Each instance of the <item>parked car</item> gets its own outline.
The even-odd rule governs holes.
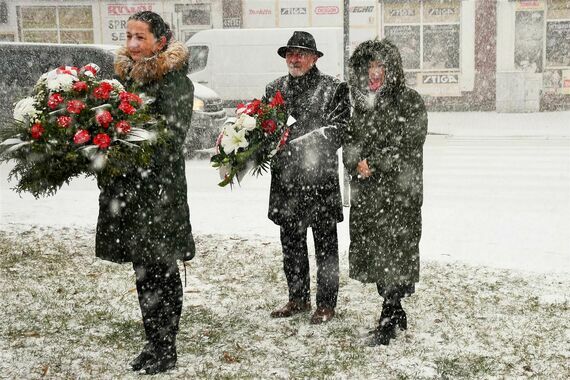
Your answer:
[[[12,121],[13,104],[21,98],[28,95],[38,79],[43,73],[62,65],[82,66],[88,63],[95,63],[101,67],[100,78],[111,78],[113,74],[114,51],[118,48],[113,45],[84,45],[0,42],[0,127]],[[196,149],[213,147],[216,138],[227,117],[220,98],[214,91],[201,84],[195,83],[194,101],[192,105],[194,111],[191,126],[186,144],[190,156]]]

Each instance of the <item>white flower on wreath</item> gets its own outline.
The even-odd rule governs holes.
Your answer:
[[[54,70],[49,72],[47,76],[47,87],[50,91],[54,92],[61,91],[71,91],[73,84],[78,78],[74,76],[69,74],[59,74]]]
[[[104,80],[101,82],[105,82],[110,84],[116,92],[120,92],[125,91],[125,89],[123,85],[117,80],[116,79],[113,79],[109,80]],[[92,73],[89,71],[85,71],[90,73]]]
[[[13,116],[15,120],[22,122],[27,118],[33,120],[37,115],[41,113],[40,110],[36,109],[36,99],[33,97],[26,97],[17,102],[14,108]]]
[[[223,135],[221,142],[222,147],[225,153],[228,154],[238,150],[240,148],[245,148],[250,144],[245,137],[246,129],[237,130],[233,127],[228,125],[224,130]]]

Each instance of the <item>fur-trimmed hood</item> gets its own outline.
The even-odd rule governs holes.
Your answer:
[[[168,44],[167,49],[149,58],[136,62],[131,58],[126,47],[120,48],[117,52],[114,64],[115,73],[123,80],[128,78],[136,82],[144,84],[161,80],[168,72],[179,70],[188,66],[189,53],[187,48],[182,42],[174,41]]]
[[[352,98],[352,102],[356,109],[369,110],[375,107],[381,107],[385,106],[391,97],[386,95],[394,94],[405,90],[405,79],[401,57],[396,45],[386,39],[379,40],[376,39],[363,42],[356,48],[349,60],[349,81]],[[377,92],[370,92],[368,89],[368,66],[370,62],[375,60],[379,61],[385,65],[385,80],[383,85]]]

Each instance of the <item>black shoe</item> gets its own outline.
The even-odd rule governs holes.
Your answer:
[[[148,342],[144,347],[140,354],[130,363],[133,371],[140,371],[147,363],[155,358],[155,354],[153,346]]]
[[[372,347],[380,345],[389,345],[390,340],[396,338],[396,325],[389,323],[383,326],[379,326],[374,332],[372,337],[368,343],[368,346]]]
[[[394,322],[402,331],[407,330],[407,316],[404,310],[401,307],[395,311],[392,318]]]
[[[147,374],[151,375],[165,372],[176,367],[177,357],[176,351],[174,347],[174,351],[168,350],[170,352],[163,351],[157,355],[154,359],[148,362],[144,368],[144,370]]]
[[[407,317],[405,312],[401,306],[400,301],[395,304],[391,304],[384,302],[381,314],[378,327],[370,332],[373,336],[369,342],[368,346],[389,345],[390,340],[396,338],[396,329],[405,330],[407,329]]]

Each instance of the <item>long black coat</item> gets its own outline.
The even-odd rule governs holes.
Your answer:
[[[189,216],[183,145],[192,116],[193,84],[187,76],[187,51],[183,44],[173,43],[153,61],[140,64],[134,63],[128,56],[125,50],[120,51],[115,62],[115,70],[127,89],[143,92],[148,96],[156,98],[151,108],[154,113],[165,116],[170,134],[167,142],[153,157],[148,170],[133,170],[125,176],[117,178],[111,183],[100,183],[99,212],[96,237],[96,257],[119,263],[126,262],[145,263],[181,259],[188,260],[194,256],[195,248]]]
[[[296,119],[296,123],[291,127],[288,143],[276,156],[271,166],[271,184],[268,217],[275,223],[279,225],[301,222],[306,227],[311,226],[320,221],[334,221],[339,222],[343,219],[338,170],[338,157],[336,153],[341,146],[342,136],[350,115],[349,93],[347,84],[320,72],[315,66],[302,77],[296,78],[289,75],[278,78],[266,87],[266,99],[272,98],[279,89],[282,93],[288,113]],[[322,127],[331,127],[324,130],[324,134],[314,133],[298,142],[292,141]]]
[[[419,243],[421,235],[421,208],[423,200],[423,146],[427,132],[427,113],[421,97],[417,92],[405,86],[401,59],[396,47],[386,40],[380,41],[374,40],[359,45],[350,60],[351,70],[350,83],[354,112],[343,143],[343,158],[345,166],[351,176],[350,246],[349,251],[349,277],[365,282],[379,283],[386,287],[412,284],[419,281]],[[368,63],[372,60],[378,60],[384,63],[386,68],[386,84],[376,93],[368,93]],[[365,179],[359,177],[356,170],[358,162],[366,158],[373,175]]]

